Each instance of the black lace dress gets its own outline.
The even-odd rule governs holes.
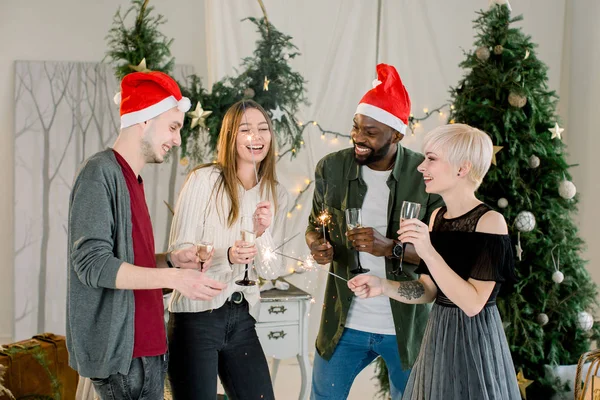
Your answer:
[[[475,232],[478,221],[491,208],[483,203],[463,215],[452,219],[443,218],[447,210],[443,206],[437,213],[431,235],[432,245],[452,269],[465,280],[472,279],[497,282],[487,303],[480,313],[472,317],[468,316],[445,296],[438,286],[438,294],[430,314],[420,351],[403,396],[403,400],[521,400],[515,370],[496,303],[496,298],[502,281],[514,278],[514,262],[510,236]],[[416,272],[431,275],[426,265],[422,262]]]

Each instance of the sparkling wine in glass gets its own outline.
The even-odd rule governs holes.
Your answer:
[[[361,214],[361,210],[358,208],[350,208],[345,210],[346,223],[348,230],[356,229],[362,227]],[[366,269],[361,266],[359,252],[355,250],[355,254],[357,262],[357,268],[350,271],[353,274],[360,274],[365,273],[371,271],[368,269]]]
[[[209,225],[202,225],[198,227],[198,231],[196,237],[196,247],[197,255],[200,260],[201,268],[203,272],[204,264],[210,257],[214,247],[214,227]]]
[[[400,222],[409,219],[418,218],[419,216],[421,205],[420,203],[411,202],[409,201],[403,201],[400,218]],[[393,272],[397,275],[404,274],[403,267],[403,262],[404,256],[406,249],[406,243],[402,243],[403,249],[402,253],[400,257],[398,270]]]
[[[253,216],[242,216],[240,221],[241,237],[242,240],[248,243],[248,247],[253,247],[255,243],[256,235],[254,229],[254,221]],[[249,264],[246,264],[244,278],[235,282],[237,285],[244,286],[252,286],[256,285],[256,281],[250,280],[248,276]]]

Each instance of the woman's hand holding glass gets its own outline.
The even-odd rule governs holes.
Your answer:
[[[408,243],[412,244],[420,258],[424,259],[435,250],[431,244],[429,230],[427,225],[418,219],[413,218],[401,221],[400,228],[397,232],[399,236],[398,238],[403,244]]]
[[[256,246],[252,243],[246,242],[242,240],[237,240],[234,245],[229,248],[229,259],[232,264],[248,264],[252,262],[257,253]]]

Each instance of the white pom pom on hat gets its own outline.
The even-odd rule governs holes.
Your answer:
[[[191,108],[191,103],[190,99],[186,97],[182,97],[181,100],[178,101],[178,105],[177,107],[179,110],[180,111],[185,113],[186,112]]]

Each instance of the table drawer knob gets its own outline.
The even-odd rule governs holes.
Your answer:
[[[275,306],[270,306],[270,308],[268,310],[269,314],[284,314],[287,310],[284,305],[273,305]]]
[[[284,333],[286,332],[282,330],[280,331],[270,331],[268,335],[268,339],[271,340],[275,340],[282,339],[288,334]]]

